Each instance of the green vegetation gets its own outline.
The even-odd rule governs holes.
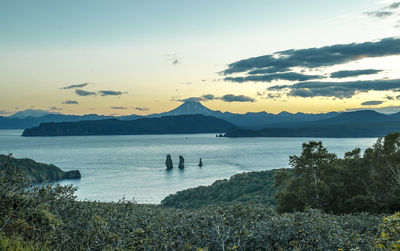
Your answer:
[[[380,213],[385,212],[390,213],[400,210],[400,133],[394,133],[379,139],[372,147],[365,150],[362,157],[358,148],[346,153],[343,160],[339,158],[334,154],[330,153],[323,146],[321,142],[315,142],[303,143],[301,156],[290,156],[290,163],[293,168],[291,173],[279,172],[275,177],[277,186],[284,186],[284,189],[277,194],[277,210],[283,212],[302,211],[306,208],[313,208],[335,213],[368,212]]]
[[[372,147],[365,150],[363,157],[359,148],[346,153],[343,159],[339,158],[334,154],[328,152],[321,142],[315,142],[303,143],[301,156],[291,156],[289,161],[292,168],[268,171],[244,173],[235,175],[228,180],[220,180],[209,186],[202,186],[178,192],[165,198],[162,202],[163,205],[179,208],[195,208],[210,205],[218,205],[230,203],[262,203],[271,206],[277,206],[277,211],[284,212],[302,211],[307,208],[319,209],[329,213],[351,213],[355,212],[390,213],[400,210],[400,133],[395,133],[379,139]]]
[[[165,206],[180,208],[196,208],[208,205],[221,205],[231,203],[261,203],[273,206],[275,205],[275,197],[274,176],[275,170],[270,171],[250,172],[233,175],[229,180],[219,180],[208,186],[201,186],[180,191],[175,194],[167,196],[161,203]]]
[[[10,167],[4,176],[0,176],[0,248],[8,250],[66,250],[201,250],[250,250],[327,249],[347,249],[356,248],[364,250],[374,246],[382,216],[366,214],[336,216],[316,210],[308,210],[302,213],[279,214],[265,205],[237,205],[211,206],[193,210],[184,210],[152,205],[139,205],[123,200],[117,203],[107,203],[76,201],[73,187],[47,186],[26,189],[27,184],[15,168]]]
[[[3,163],[0,178],[0,250],[193,250],[400,250],[400,222],[399,213],[390,216],[389,212],[398,211],[399,181],[400,134],[390,134],[365,151],[362,157],[358,148],[346,154],[344,159],[339,159],[324,148],[321,142],[304,143],[302,155],[289,157],[293,171],[283,170],[247,173],[233,176],[230,180],[219,181],[210,186],[187,190],[165,198],[162,206],[152,205],[139,205],[123,199],[117,203],[108,203],[77,201],[74,193],[76,189],[71,186],[32,186],[20,169],[8,162]],[[277,190],[277,210],[269,207]]]
[[[76,170],[67,172],[62,171],[61,169],[53,165],[49,165],[41,163],[36,162],[31,159],[26,158],[20,159],[13,158],[12,155],[8,155],[8,156],[0,154],[0,175],[7,169],[8,165],[12,165],[17,167],[20,171],[29,181],[37,183],[47,181],[56,181],[64,179],[72,179],[81,178],[80,172]]]
[[[378,237],[375,241],[375,246],[381,249],[400,250],[400,212],[397,212],[397,213],[389,217],[384,218],[382,223],[379,227],[379,232]]]

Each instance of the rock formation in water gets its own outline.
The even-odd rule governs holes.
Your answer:
[[[201,167],[203,166],[202,159],[200,158],[198,166]]]
[[[179,163],[178,167],[181,169],[184,169],[184,160],[183,156],[179,155]]]
[[[166,169],[169,170],[173,168],[173,164],[172,161],[171,156],[169,153],[166,158],[165,165],[166,165]]]

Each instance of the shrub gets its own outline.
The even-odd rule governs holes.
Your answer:
[[[381,224],[379,226],[379,234],[375,241],[375,244],[377,248],[383,249],[400,250],[400,212],[398,212],[393,215],[389,217],[384,217]]]

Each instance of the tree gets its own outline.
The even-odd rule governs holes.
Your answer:
[[[288,182],[287,188],[277,194],[278,210],[283,211],[301,211],[306,207],[325,209],[329,203],[330,197],[329,187],[324,180],[324,173],[331,168],[334,162],[337,158],[335,154],[331,153],[324,147],[321,142],[310,141],[309,143],[304,143],[302,146],[302,152],[300,156],[290,156],[290,164],[293,168],[292,180]]]

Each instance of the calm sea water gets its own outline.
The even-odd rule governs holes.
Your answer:
[[[241,172],[266,170],[288,167],[288,156],[300,153],[302,143],[311,140],[321,140],[328,149],[342,157],[344,153],[358,147],[362,149],[369,147],[375,142],[376,138],[321,139],[299,138],[216,138],[214,134],[178,135],[93,136],[73,137],[21,137],[22,130],[0,130],[0,154],[12,153],[17,158],[30,158],[43,163],[52,163],[66,171],[76,169],[81,170],[82,180],[67,180],[59,183],[64,184],[72,184],[78,187],[77,195],[79,199],[106,201],[117,201],[123,197],[130,199],[134,198],[138,203],[159,203],[165,196],[187,188],[210,184],[219,179],[224,179]],[[165,171],[165,159],[167,154],[171,154],[175,168],[171,171]],[[186,167],[183,171],[177,169],[179,155],[184,156]],[[203,167],[197,167],[200,157],[203,162]]]

